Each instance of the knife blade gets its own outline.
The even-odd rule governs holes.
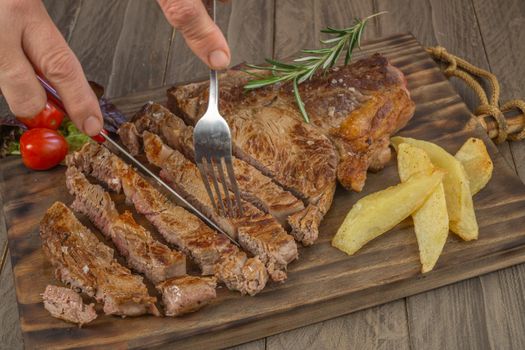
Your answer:
[[[223,234],[236,245],[239,246],[238,242],[232,237],[224,231],[210,219],[196,208],[164,181],[128,152],[108,135],[105,131],[98,134],[110,145],[116,149],[130,161],[142,172],[155,180],[157,184],[161,186],[163,190],[167,192],[183,204],[183,206],[201,219],[214,229]],[[113,153],[116,153],[111,148],[103,145]]]
[[[166,193],[173,197],[187,209],[202,220],[216,231],[226,236],[231,242],[240,247],[239,243],[232,237],[223,230],[213,221],[196,208],[174,189],[149,169],[141,162],[128,152],[117,142],[110,137],[108,132],[103,129],[100,133],[92,138],[95,141],[101,144],[113,153],[117,153],[112,148],[116,149],[121,155],[135,166],[141,172],[152,178],[162,189]],[[56,90],[44,78],[37,74],[37,78],[46,91],[48,98],[48,102],[59,108],[65,113],[67,113],[61,99]]]

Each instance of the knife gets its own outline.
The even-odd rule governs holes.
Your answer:
[[[196,208],[164,181],[128,152],[114,140],[110,137],[108,132],[103,129],[99,134],[92,137],[93,140],[101,144],[113,153],[115,153],[112,148],[116,149],[121,154],[130,162],[134,165],[143,173],[154,179],[164,192],[166,192],[173,197],[185,207],[215,230],[226,236],[231,242],[240,247],[239,243],[232,237],[223,230],[213,221]],[[56,90],[50,85],[48,81],[38,74],[37,73],[37,78],[46,91],[49,103],[60,109],[66,114],[66,111],[61,99]]]

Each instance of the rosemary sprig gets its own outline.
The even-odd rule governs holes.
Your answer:
[[[301,51],[302,56],[294,59],[292,63],[286,63],[271,59],[265,59],[269,66],[263,66],[248,64],[247,66],[252,69],[271,72],[271,75],[263,75],[248,71],[247,72],[255,78],[248,82],[244,87],[247,91],[278,83],[282,83],[292,81],[293,85],[294,96],[299,109],[305,121],[309,124],[309,119],[299,92],[298,85],[309,79],[320,69],[324,71],[332,67],[336,64],[342,53],[346,51],[344,62],[346,66],[351,60],[353,50],[357,47],[360,47],[361,38],[367,23],[371,18],[384,14],[386,12],[380,12],[367,17],[363,19],[356,19],[354,25],[347,28],[339,29],[328,27],[320,32],[327,34],[333,37],[320,41],[324,45],[330,46],[318,49],[305,49]]]

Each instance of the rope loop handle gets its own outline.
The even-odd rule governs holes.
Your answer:
[[[525,101],[521,100],[512,100],[500,105],[500,85],[495,75],[468,62],[450,53],[444,48],[440,46],[427,48],[426,50],[435,60],[443,62],[447,64],[443,71],[447,78],[456,77],[463,81],[475,92],[479,99],[480,103],[479,107],[473,113],[487,132],[491,131],[488,125],[490,121],[495,122],[496,128],[496,134],[490,133],[489,134],[498,144],[508,140],[516,141],[525,139]],[[511,131],[505,114],[513,111],[519,111],[523,117],[518,127],[513,122],[513,127]],[[484,79],[489,85],[489,93],[487,93],[478,80],[480,78]]]

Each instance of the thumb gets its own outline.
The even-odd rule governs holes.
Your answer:
[[[229,65],[231,56],[228,45],[224,36],[218,27],[209,16],[201,0],[157,0],[169,23],[181,32],[187,44],[194,53],[205,63],[211,68],[216,69],[225,69]]]

